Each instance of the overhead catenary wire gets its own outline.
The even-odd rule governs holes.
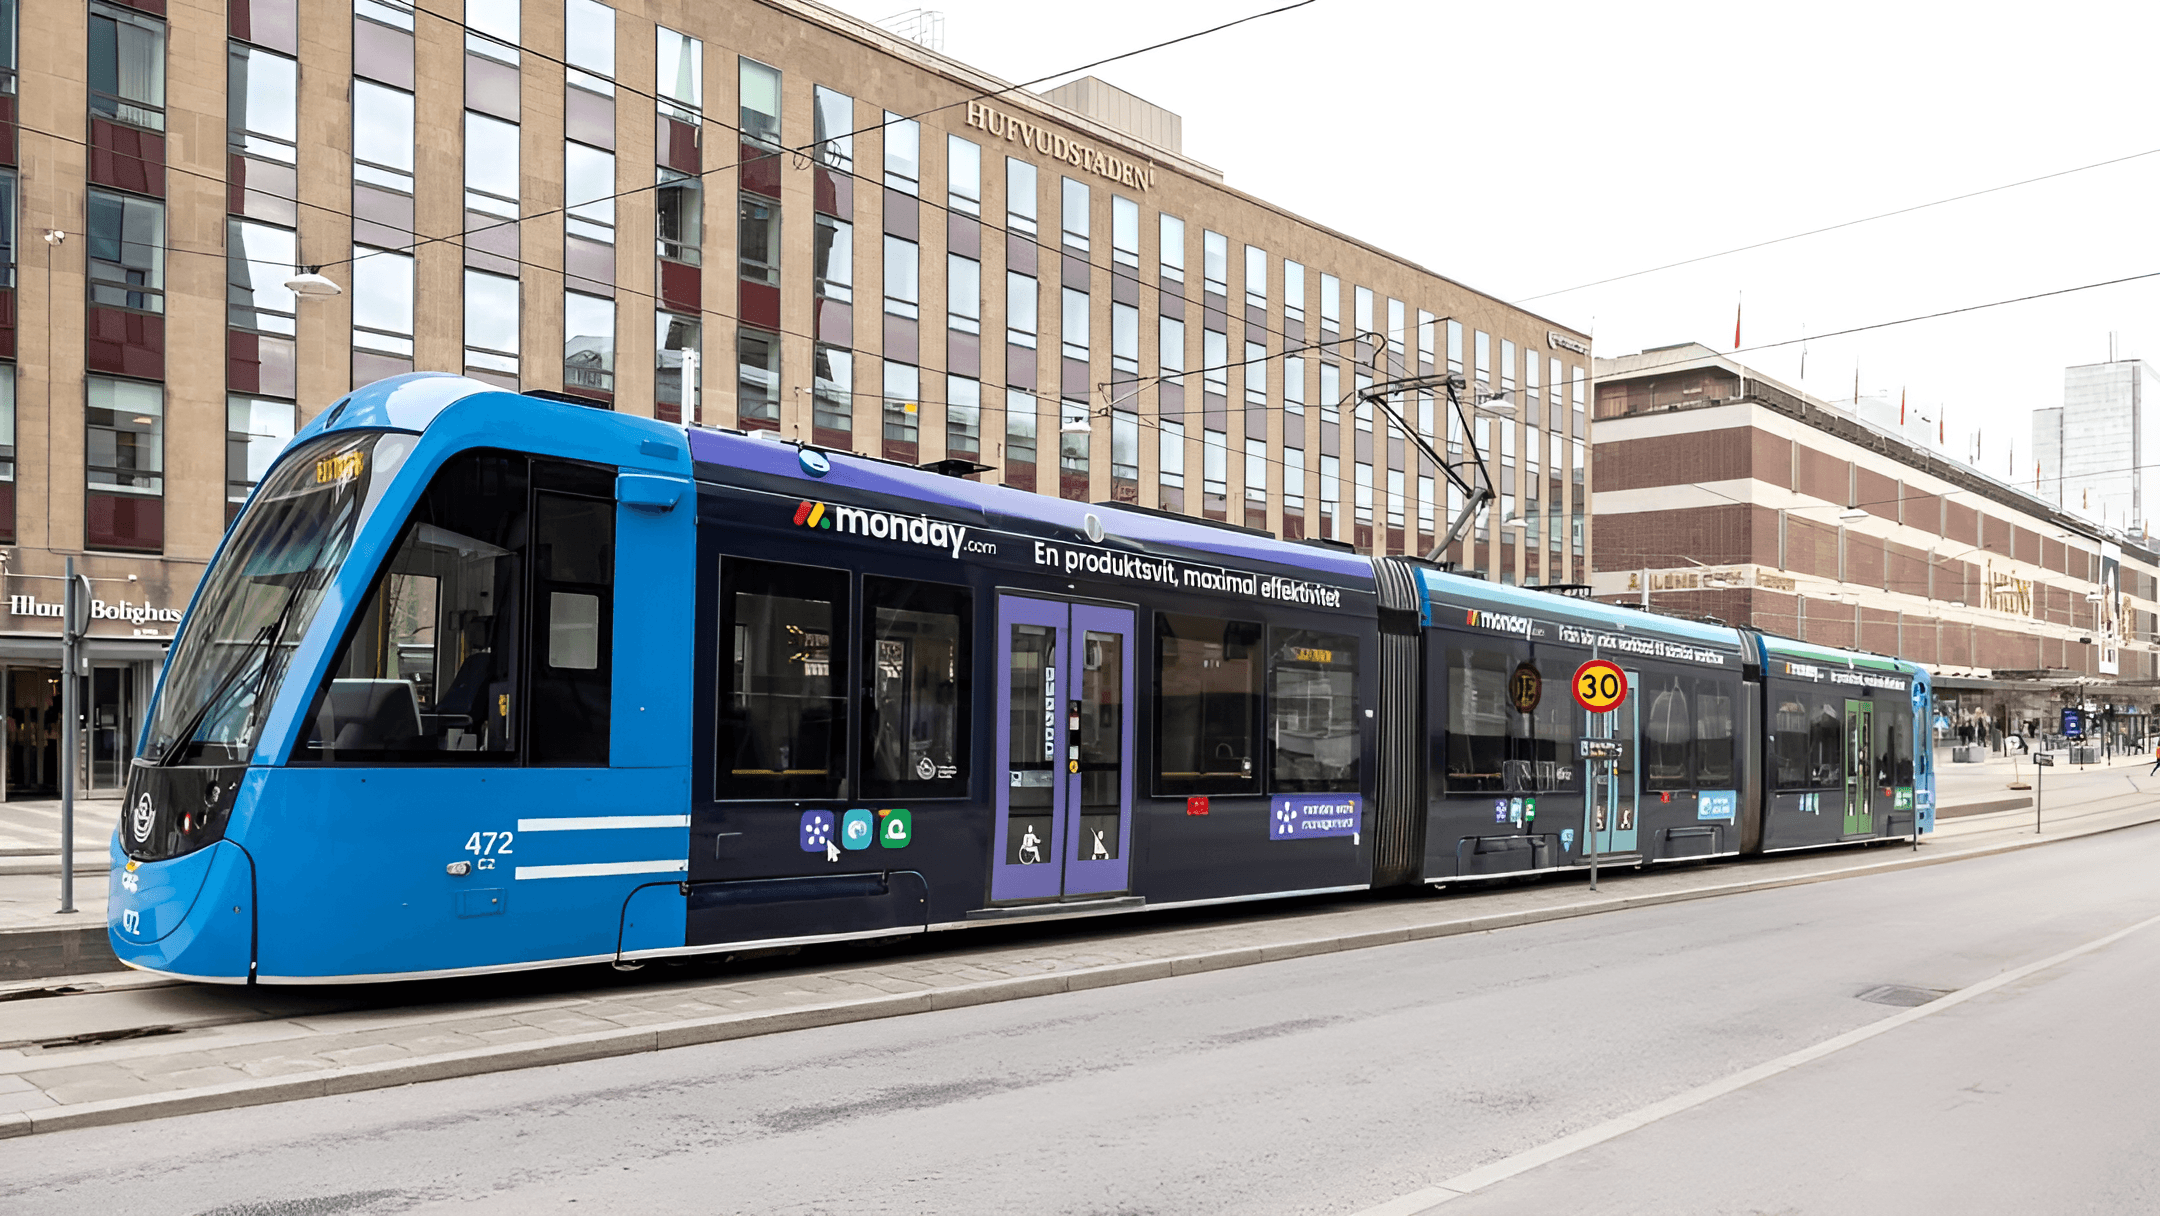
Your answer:
[[[1526,303],[1683,267],[1895,217],[2149,157],[2160,153],[2160,147],[2114,157],[2092,163],[1895,209],[1710,253],[1518,298],[1518,303]]]

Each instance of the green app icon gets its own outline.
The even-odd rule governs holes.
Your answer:
[[[910,843],[912,836],[912,821],[910,812],[905,809],[894,808],[879,811],[878,839],[881,846],[890,849],[904,848]]]

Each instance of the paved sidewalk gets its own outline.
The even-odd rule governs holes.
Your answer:
[[[458,1004],[267,1017],[254,1011],[278,999],[276,989],[207,990],[137,977],[87,977],[85,981],[143,988],[133,999],[173,1003],[157,1037],[61,1046],[48,1038],[0,1050],[0,1136],[108,1124],[602,1057],[1160,978],[1208,970],[1954,861],[2160,820],[2160,799],[2120,773],[2103,779],[2123,792],[2092,796],[2051,816],[2046,836],[2034,836],[2029,812],[1984,814],[1953,821],[1916,851],[1892,846],[1811,853],[1733,865],[1664,868],[1609,876],[1595,894],[1579,878],[1428,894],[1234,910],[1203,924],[1111,919],[975,949],[942,933],[912,949],[854,965],[825,965],[747,975],[722,973],[596,992],[596,985]],[[98,998],[57,996],[0,1004],[0,1042],[10,1025],[64,1022],[72,1002]]]

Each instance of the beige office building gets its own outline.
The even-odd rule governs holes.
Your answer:
[[[444,370],[639,414],[744,429],[946,469],[1070,498],[1120,501],[1379,552],[1424,552],[1445,532],[1455,503],[1446,479],[1355,393],[1375,380],[1458,374],[1464,400],[1502,399],[1472,416],[1501,500],[1455,556],[1498,580],[1546,584],[1586,582],[1588,338],[1241,192],[1183,149],[1179,118],[1090,77],[1038,97],[874,26],[797,0],[350,0],[0,0],[0,410],[8,456],[0,502],[7,616],[0,619],[10,796],[46,794],[57,775],[59,573],[77,555],[97,604],[85,691],[91,791],[117,788],[164,645],[229,517],[294,429],[353,386],[408,370]],[[1437,389],[1392,399],[1448,462],[1468,464],[1466,438]],[[298,298],[283,283],[317,267],[342,293]]]

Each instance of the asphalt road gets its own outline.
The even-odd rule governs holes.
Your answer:
[[[1857,998],[1882,984],[1953,993],[2160,915],[2160,825],[1974,861],[1037,999],[384,1091],[0,1142],[0,1210],[19,1212],[286,1214],[583,1211],[742,1213],[1306,1213],[1351,1216],[1911,1010]],[[1450,1201],[1444,1212],[1618,1213],[2151,1212],[2160,1208],[2160,1044],[2152,994],[2160,977],[2160,923],[1990,991]]]

